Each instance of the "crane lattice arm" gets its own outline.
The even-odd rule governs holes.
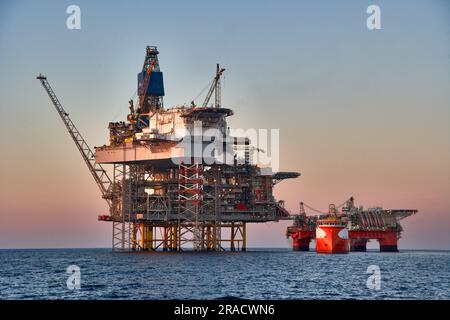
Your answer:
[[[155,64],[155,60],[152,60],[146,71],[145,77],[143,83],[142,89],[142,93],[140,96],[139,103],[139,105],[142,109],[145,99],[145,98],[147,95],[147,90],[151,73],[153,70]]]
[[[112,202],[110,198],[108,198],[108,192],[112,184],[111,180],[107,174],[106,170],[99,164],[95,162],[94,154],[69,117],[68,113],[64,109],[52,89],[45,76],[40,74],[37,78],[42,84],[49,96],[53,104],[60,116],[77,147],[96,182],[109,206],[112,207]]]
[[[216,74],[210,88],[202,105],[202,107],[207,107],[208,104],[213,92],[216,91],[215,108],[219,108],[221,103],[220,98],[221,100],[220,93],[220,78],[222,74],[225,70],[224,68],[220,68],[219,64],[217,64],[216,69]]]

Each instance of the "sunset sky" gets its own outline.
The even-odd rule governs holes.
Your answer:
[[[104,145],[108,140],[107,122],[125,120],[128,109],[127,102],[136,90],[136,74],[141,71],[146,45],[156,45],[160,52],[159,59],[165,82],[164,105],[168,107],[190,102],[210,81],[218,62],[226,68],[222,85],[222,103],[236,112],[228,124],[236,128],[280,128],[280,170],[301,172],[301,178],[282,182],[276,188],[277,199],[284,199],[289,210],[296,213],[300,200],[323,211],[332,203],[339,204],[353,194],[358,205],[418,209],[420,213],[403,221],[404,232],[399,248],[450,249],[450,52],[449,48],[450,18],[448,1],[208,1],[0,1],[0,125],[1,129],[0,204],[0,248],[59,247],[111,247],[111,224],[97,221],[97,214],[107,214],[107,206],[76,148],[41,85],[35,78],[39,72],[45,74],[65,108],[91,146]],[[284,235],[287,222],[250,226],[248,230],[248,247],[289,247]],[[367,6],[377,4],[381,9],[382,30],[367,30]],[[71,3],[81,7],[81,30],[66,29],[67,8]]]

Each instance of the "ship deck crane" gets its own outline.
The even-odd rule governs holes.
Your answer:
[[[58,99],[47,80],[47,78],[40,73],[36,78],[40,81],[50,98],[54,106],[61,118],[73,140],[81,154],[88,168],[101,191],[103,197],[107,202],[110,208],[112,208],[112,199],[109,192],[112,186],[112,182],[105,169],[99,164],[95,162],[94,154],[70,118],[68,114],[64,109]]]

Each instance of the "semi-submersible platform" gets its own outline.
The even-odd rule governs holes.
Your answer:
[[[109,207],[109,213],[98,216],[98,220],[112,222],[112,250],[125,252],[202,250],[217,251],[246,251],[246,224],[285,220],[293,220],[295,224],[287,229],[287,236],[292,237],[294,250],[308,250],[310,241],[316,239],[317,246],[327,238],[325,247],[335,245],[327,239],[334,235],[334,229],[322,227],[321,232],[317,232],[325,216],[308,216],[302,211],[298,214],[290,214],[284,207],[284,201],[277,201],[273,194],[273,187],[282,180],[301,176],[296,172],[272,172],[253,163],[251,154],[261,151],[253,146],[248,137],[231,137],[226,118],[233,115],[233,110],[221,106],[221,76],[225,70],[217,65],[216,72],[202,105],[197,105],[193,100],[189,106],[177,106],[165,109],[163,103],[164,89],[163,74],[160,70],[157,47],[147,46],[142,70],[138,74],[137,100],[129,100],[129,112],[126,121],[109,122],[109,144],[91,149],[82,136],[57,98],[46,77],[40,74],[37,78],[43,85],[83,158]],[[373,210],[366,211],[347,206],[348,210],[340,214],[330,211],[325,220],[338,221],[337,226],[350,225],[351,249],[363,250],[368,239],[379,239],[381,251],[396,251],[401,231],[399,220],[416,212],[416,210]],[[339,228],[336,239],[349,237]],[[330,231],[330,237],[319,236]],[[332,253],[343,250],[328,250]]]

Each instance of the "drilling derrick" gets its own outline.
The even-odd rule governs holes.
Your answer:
[[[142,70],[138,74],[137,102],[130,100],[127,121],[109,123],[109,144],[95,148],[95,154],[88,154],[90,167],[111,165],[112,177],[103,194],[110,205],[110,214],[99,215],[98,220],[112,222],[112,246],[114,251],[180,251],[185,250],[246,251],[246,223],[260,223],[289,219],[290,215],[284,207],[283,201],[276,201],[273,195],[273,186],[284,179],[299,177],[299,173],[287,172],[268,173],[253,163],[250,154],[262,151],[252,146],[249,138],[229,136],[227,117],[232,116],[233,110],[221,106],[220,78],[225,70],[216,65],[216,73],[202,106],[196,106],[194,100],[189,107],[183,105],[165,109],[163,103],[164,90],[163,77],[159,64],[157,47],[147,46]],[[215,98],[213,106],[207,106],[213,94]],[[101,166],[101,171],[90,170],[95,173],[106,172]],[[244,157],[239,159],[239,152],[244,152]],[[94,176],[98,184],[98,177]]]
[[[152,46],[147,46],[142,70],[138,75],[138,89],[137,89],[139,100],[139,104],[136,113],[137,126],[141,128],[144,127],[148,127],[150,114],[155,113],[163,107],[164,86],[163,83],[163,74],[160,70],[158,58],[159,53],[156,47]]]

